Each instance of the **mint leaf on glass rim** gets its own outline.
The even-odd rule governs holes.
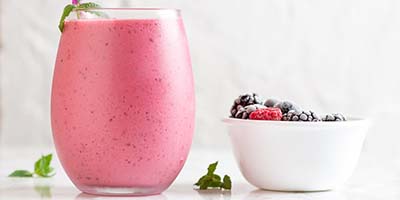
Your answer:
[[[78,9],[87,9],[98,8],[102,7],[100,5],[92,2],[88,2],[88,3],[77,4],[79,5],[75,7]]]
[[[12,177],[32,177],[33,175],[30,171],[24,170],[16,170],[7,176]]]
[[[69,5],[65,6],[64,10],[61,17],[59,24],[59,26],[58,26],[60,31],[63,32],[64,28],[64,26],[65,20],[76,7],[76,6],[72,4],[67,4]]]
[[[91,9],[101,8],[102,7],[98,4],[91,2],[87,2],[89,3],[84,3],[80,4],[76,7],[76,11],[77,10],[93,14],[99,17],[101,17],[108,18],[107,14],[103,12],[92,10]]]
[[[58,26],[61,33],[64,31],[64,27],[66,18],[70,15],[71,12],[77,11],[77,15],[79,20],[80,16],[79,12],[85,12],[93,14],[100,17],[106,17],[108,16],[104,13],[99,11],[91,10],[89,9],[93,9],[100,8],[102,7],[98,4],[91,2],[84,3],[80,3],[80,1],[76,0],[74,0],[73,3],[74,4],[70,4],[66,5],[64,9],[59,22],[59,26]]]

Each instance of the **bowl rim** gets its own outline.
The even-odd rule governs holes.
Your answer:
[[[322,121],[316,122],[310,122],[288,121],[266,120],[254,120],[242,119],[227,117],[222,119],[222,122],[232,125],[266,125],[287,126],[309,127],[328,127],[347,126],[351,126],[359,124],[369,124],[370,120],[368,118],[354,117],[348,117],[346,121],[326,122]]]

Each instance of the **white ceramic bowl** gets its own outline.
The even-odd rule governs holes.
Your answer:
[[[228,125],[228,129],[236,159],[242,173],[246,180],[256,187],[264,189],[284,191],[316,191],[329,190],[339,186],[345,182],[351,175],[356,166],[358,159],[369,124],[367,120],[352,118],[345,122],[296,122],[245,120],[228,118],[223,120]]]

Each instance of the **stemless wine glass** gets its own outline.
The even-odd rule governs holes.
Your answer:
[[[183,167],[191,145],[194,123],[195,104],[193,79],[188,46],[180,11],[173,9],[119,9],[104,8],[74,11],[66,22],[60,41],[54,74],[51,101],[51,118],[54,141],[59,158],[67,174],[77,188],[86,193],[105,195],[119,195],[126,196],[159,194],[171,184]]]

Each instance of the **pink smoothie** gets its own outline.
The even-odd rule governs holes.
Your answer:
[[[167,188],[177,176],[183,166],[189,151],[193,134],[195,105],[193,79],[189,53],[182,20],[178,19],[136,19],[116,20],[110,19],[67,21],[61,37],[54,75],[51,108],[53,136],[58,155],[65,170],[72,181],[79,189],[90,192],[90,188],[138,188],[149,189],[149,193],[158,193]]]

